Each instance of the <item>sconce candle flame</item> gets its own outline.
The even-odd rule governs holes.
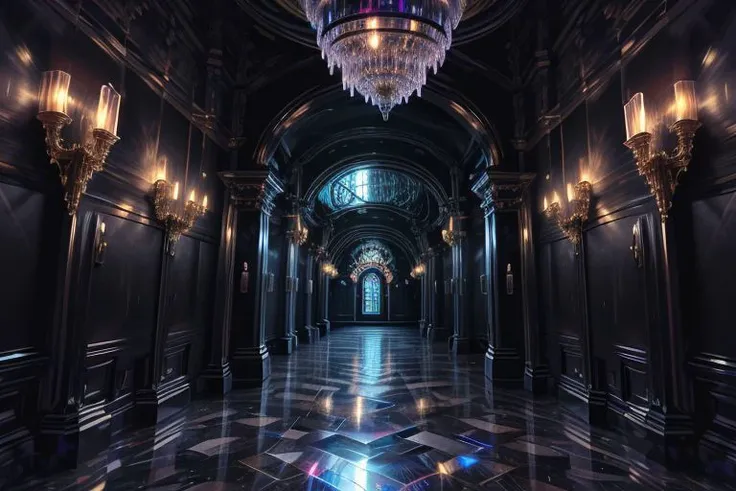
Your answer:
[[[68,73],[60,71],[49,71],[43,73],[39,94],[39,112],[37,117],[41,122],[46,133],[45,141],[50,162],[58,166],[68,213],[74,216],[89,181],[96,172],[102,171],[111,148],[120,138],[116,136],[120,104],[120,95],[110,85],[102,87],[98,107],[96,126],[93,130],[91,141],[66,147],[61,136],[62,129],[73,121],[67,114],[71,77]]]
[[[644,95],[638,92],[624,107],[627,133],[627,140],[624,144],[633,152],[639,174],[644,177],[656,202],[662,222],[666,221],[672,204],[672,198],[681,173],[686,171],[691,160],[694,136],[701,124],[698,120],[698,109],[694,81],[679,81],[674,85],[675,99],[675,122],[670,129],[677,137],[677,145],[673,152],[652,151],[652,135],[646,131],[646,114],[644,106]]]

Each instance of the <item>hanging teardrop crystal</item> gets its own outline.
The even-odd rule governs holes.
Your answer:
[[[332,75],[336,66],[341,71],[344,90],[349,90],[352,97],[357,92],[364,96],[365,100],[378,107],[384,120],[388,120],[389,113],[395,106],[407,102],[414,92],[421,98],[421,89],[427,80],[427,74],[430,69],[436,74],[444,62],[446,51],[450,48],[452,40],[452,30],[456,28],[462,16],[467,0],[405,0],[397,2],[370,0],[301,0],[306,15],[317,32],[317,43]]]

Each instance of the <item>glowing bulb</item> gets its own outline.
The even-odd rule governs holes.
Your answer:
[[[548,208],[548,201],[546,196],[544,196],[543,201],[543,210],[547,210]]]
[[[552,202],[555,203],[559,203],[559,197],[556,191],[554,191],[552,197]]]
[[[628,140],[637,135],[647,131],[646,114],[643,93],[636,93],[624,107],[625,115],[626,135]]]
[[[369,46],[374,50],[379,48],[380,44],[380,37],[376,34],[372,34],[369,39]]]
[[[375,18],[372,18],[368,19],[367,24],[367,28],[370,29],[377,29],[378,27],[378,19],[374,17]]]
[[[202,203],[202,207],[206,209],[207,207],[208,202],[208,198],[207,195],[204,195]]]
[[[106,230],[106,225],[104,221],[100,223],[99,228],[100,233],[104,235]]]
[[[192,190],[189,197],[189,201],[194,202],[196,202],[196,195],[195,190]]]
[[[573,187],[570,183],[568,183],[566,188],[567,196],[568,201],[572,202],[575,198]]]
[[[172,199],[174,200],[178,200],[179,194],[179,182],[174,183],[174,187],[172,195]]]
[[[156,175],[155,181],[165,181],[166,179],[166,168],[165,166],[158,169]]]

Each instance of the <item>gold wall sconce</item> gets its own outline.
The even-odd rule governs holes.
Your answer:
[[[666,221],[680,174],[686,171],[691,160],[694,136],[701,124],[698,120],[698,109],[694,81],[680,81],[674,84],[675,100],[674,109],[676,122],[669,128],[677,137],[677,144],[674,152],[654,151],[652,147],[652,134],[647,131],[647,120],[643,93],[636,93],[624,107],[627,140],[625,144],[634,154],[639,174],[644,177],[655,200],[662,222]]]
[[[323,265],[322,270],[326,275],[333,279],[337,277],[339,273],[337,269],[331,262],[328,262]]]
[[[90,140],[81,144],[73,144],[69,147],[65,146],[61,134],[63,128],[71,123],[72,119],[67,115],[71,77],[68,73],[61,71],[48,71],[43,73],[39,94],[39,111],[37,118],[42,124],[46,134],[45,141],[50,162],[58,166],[68,212],[70,216],[75,214],[87,185],[94,173],[103,170],[106,159],[113,145],[119,141],[117,130],[121,96],[109,84],[101,87],[95,123]]]
[[[299,245],[304,245],[307,241],[309,232],[307,227],[302,224],[301,217],[298,213],[295,217],[297,219],[293,220],[291,229],[287,233],[287,237]]]
[[[182,204],[179,198],[179,183],[177,182],[172,185],[166,180],[165,176],[160,176],[153,185],[153,202],[156,219],[164,225],[166,230],[166,250],[169,255],[174,256],[176,246],[182,234],[191,229],[198,218],[204,215],[207,209],[207,195],[204,196],[201,204],[196,202],[196,193],[192,189],[186,202]]]
[[[558,200],[555,195],[552,203],[548,205],[546,196],[544,199],[544,208],[543,212],[548,219],[555,221],[558,226],[565,236],[572,242],[575,247],[576,255],[582,238],[582,233],[583,227],[589,216],[590,203],[592,191],[592,186],[588,181],[582,180],[574,186],[568,184],[567,189],[567,195],[569,204],[570,216],[564,216]]]
[[[450,216],[447,229],[443,229],[441,232],[442,240],[451,247],[458,243],[460,238],[465,237],[466,233],[463,231],[457,230],[454,223],[455,217]]]
[[[410,273],[410,276],[415,279],[420,277],[424,275],[426,272],[426,267],[424,263],[420,263],[414,267]]]

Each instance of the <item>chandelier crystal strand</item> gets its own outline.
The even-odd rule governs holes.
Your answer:
[[[317,43],[332,75],[336,67],[341,71],[344,90],[348,90],[353,97],[357,91],[368,102],[378,107],[386,121],[392,108],[407,101],[415,92],[420,98],[422,86],[426,84],[428,70],[432,69],[435,75],[444,62],[446,51],[450,48],[452,40],[452,30],[456,28],[462,16],[467,0],[301,0],[308,19],[317,32]]]

